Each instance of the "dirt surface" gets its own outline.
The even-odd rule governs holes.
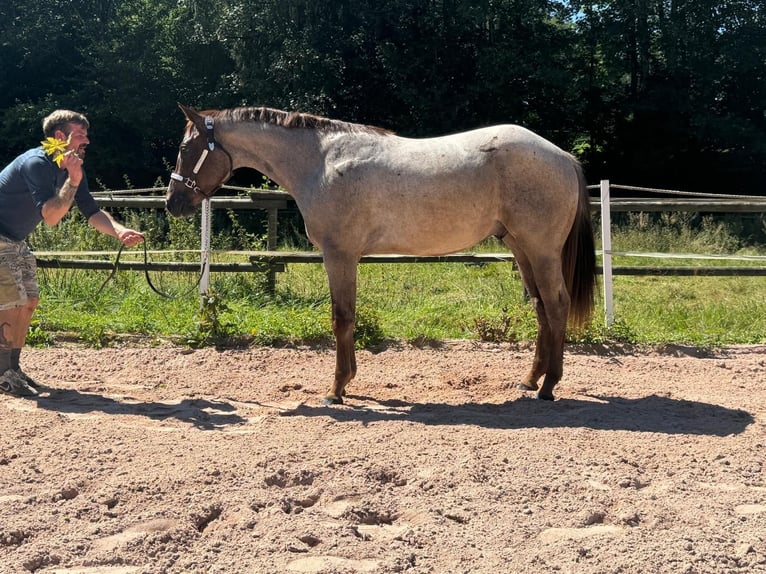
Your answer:
[[[67,345],[24,351],[25,370],[54,387],[49,396],[32,400],[0,395],[0,572],[80,574],[189,573],[659,573],[766,572],[766,346],[729,348],[705,354],[692,349],[568,348],[556,403],[538,401],[508,385],[520,379],[533,358],[530,348],[452,341],[439,348],[390,347],[378,353],[359,352],[359,372],[344,406],[320,407],[335,367],[332,349],[191,350],[170,346],[126,346],[97,350]]]

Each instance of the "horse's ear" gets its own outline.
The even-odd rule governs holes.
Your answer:
[[[200,115],[192,108],[184,105],[180,103],[178,103],[178,105],[181,110],[184,114],[187,119],[191,121],[193,121],[194,117]]]
[[[203,116],[193,108],[184,105],[179,103],[178,105],[184,114],[188,121],[194,124],[200,132],[205,132],[205,121]]]

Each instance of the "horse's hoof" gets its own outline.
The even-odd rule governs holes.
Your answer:
[[[330,396],[326,396],[322,402],[322,406],[330,406],[339,405],[343,404],[343,399],[340,397]]]
[[[545,394],[541,392],[539,392],[537,396],[538,400],[554,401],[554,395],[551,393]]]
[[[517,384],[517,388],[518,390],[527,391],[533,391],[537,390],[537,386],[533,387],[523,383],[519,383]]]

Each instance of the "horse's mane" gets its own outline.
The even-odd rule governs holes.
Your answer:
[[[203,112],[225,121],[236,122],[256,121],[268,123],[287,128],[296,128],[313,129],[321,131],[333,132],[370,133],[385,135],[392,135],[391,131],[377,127],[331,119],[307,113],[290,112],[264,107],[240,107],[221,111],[211,110]]]

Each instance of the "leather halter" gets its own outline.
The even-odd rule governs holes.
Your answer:
[[[228,175],[222,182],[229,178],[232,173],[233,162],[231,156],[225,148],[218,142],[216,142],[214,134],[214,119],[210,116],[204,116],[205,131],[207,140],[207,148],[203,150],[199,158],[192,171],[192,177],[185,178],[180,174],[174,171],[170,176],[171,179],[182,183],[186,187],[208,199],[214,194],[217,188],[209,193],[205,193],[197,186],[196,177],[202,167],[210,152],[214,151],[217,147],[226,154],[230,165]]]

